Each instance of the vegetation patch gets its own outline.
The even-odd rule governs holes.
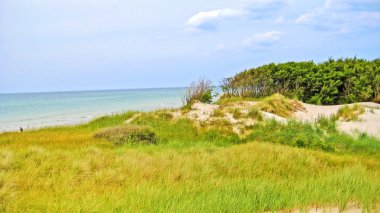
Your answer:
[[[256,101],[259,99],[257,98],[247,97],[231,96],[227,95],[229,94],[224,94],[214,103],[216,104],[223,105],[231,103],[241,102],[248,101]]]
[[[347,105],[344,106],[339,109],[336,115],[336,118],[343,121],[354,121],[358,120],[360,115],[361,115],[365,112],[365,108],[361,105],[359,104],[355,104],[351,106]]]
[[[183,108],[190,108],[192,104],[198,101],[202,103],[211,103],[213,97],[212,92],[213,88],[212,83],[210,80],[203,78],[198,79],[200,80],[191,83],[190,85],[182,95]]]
[[[220,107],[216,109],[213,111],[213,112],[211,116],[214,117],[221,117],[225,116],[225,114],[223,110],[224,109]]]
[[[157,138],[156,134],[153,130],[153,129],[147,126],[137,125],[126,125],[122,126],[118,126],[101,130],[94,135],[95,138],[100,139],[105,139],[109,141],[110,141],[116,145],[122,145],[128,143],[154,144],[157,142]]]
[[[297,101],[288,99],[284,96],[280,94],[275,94],[273,95],[268,97],[259,102],[254,106],[259,110],[271,113],[287,118],[292,117],[293,113],[299,110],[303,110],[303,108],[301,104]]]
[[[233,118],[238,120],[238,119],[242,118],[243,114],[241,110],[242,109],[236,108],[231,108],[230,111],[231,115],[232,113]]]
[[[380,102],[380,77],[379,73],[380,67],[380,59],[376,59],[371,61],[356,58],[336,59],[338,60],[330,59],[322,63],[317,64],[312,61],[302,62],[272,63],[246,70],[232,77],[224,79],[221,86],[226,97],[259,98],[268,96],[276,93],[280,93],[291,98],[296,98],[306,103],[319,104],[339,104],[369,101]]]
[[[312,149],[321,150],[329,152],[359,154],[368,156],[369,155],[380,158],[380,140],[362,133],[357,139],[346,134],[340,133],[335,129],[335,121],[327,118],[320,118],[315,127],[311,124],[294,121],[291,121],[286,124],[279,123],[275,121],[269,121],[257,123],[252,126],[252,130],[249,136],[244,140],[249,141],[253,140],[257,141],[281,144],[295,147]]]
[[[259,121],[263,121],[264,119],[264,117],[261,111],[255,107],[252,107],[248,112],[248,117],[255,120]]]
[[[233,132],[233,128],[241,124],[232,124],[225,118],[213,118],[199,126],[189,119],[182,117],[172,120],[166,112],[157,111],[148,113],[142,112],[126,126],[125,122],[136,114],[113,115],[97,119],[89,124],[69,127],[57,127],[21,133],[16,132],[0,134],[0,212],[24,212],[29,209],[45,212],[99,211],[134,212],[138,211],[173,212],[200,212],[240,212],[289,211],[318,206],[336,206],[343,210],[346,205],[354,202],[365,211],[369,211],[380,202],[380,140],[362,134],[357,138],[334,131],[335,120],[320,118],[316,125],[290,121],[286,124],[269,121],[256,122],[248,128],[250,132],[241,137]],[[139,134],[146,131],[156,135],[156,146],[115,146],[109,142],[118,144],[129,143],[146,143],[151,140]],[[243,118],[257,116],[258,110],[248,108]],[[135,132],[139,137],[126,137]],[[94,134],[101,140],[94,140]]]

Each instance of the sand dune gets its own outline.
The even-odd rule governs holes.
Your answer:
[[[337,126],[340,131],[355,135],[363,133],[380,138],[380,104],[369,102],[357,103],[365,106],[365,113],[359,116],[359,120],[346,122],[342,121],[337,121]],[[337,113],[340,108],[345,105],[332,105],[328,106],[314,105],[302,103],[304,110],[295,112],[293,118],[300,121],[309,122],[315,122],[320,116],[329,117]],[[196,103],[192,106],[192,110],[188,114],[189,118],[203,122],[209,120],[214,111],[219,108],[219,105],[211,104]],[[263,112],[264,117],[267,119],[274,119],[281,122],[286,122],[287,119],[267,112]],[[242,109],[253,106],[256,103],[252,102],[246,103],[242,102],[232,107],[238,107]],[[226,118],[233,124],[240,123],[231,117],[233,116],[227,113]]]
[[[363,102],[358,104],[360,104],[364,106],[366,110],[365,113],[360,116],[358,121],[348,121],[350,122],[338,121],[337,123],[338,129],[344,132],[351,134],[366,133],[370,135],[375,136],[380,138],[380,104],[369,102]],[[312,105],[303,103],[304,108],[305,106],[305,111],[300,111],[296,112],[294,116],[297,120],[304,121],[314,122],[320,116],[329,117],[337,113],[337,111],[344,105],[336,105],[326,106]]]

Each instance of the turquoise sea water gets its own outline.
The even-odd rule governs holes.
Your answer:
[[[55,125],[64,125],[82,123],[99,116],[131,110],[139,110],[146,111],[161,108],[175,108],[182,105],[181,94],[185,88],[163,88],[161,89],[142,89],[120,90],[90,91],[66,92],[33,93],[21,94],[0,94],[0,131],[11,131],[18,130],[20,126],[26,129],[30,129]]]

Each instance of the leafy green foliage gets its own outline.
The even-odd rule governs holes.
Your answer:
[[[290,62],[278,64],[273,63],[244,71],[231,78],[224,79],[221,86],[226,96],[251,97],[264,97],[276,93],[280,93],[291,98],[296,98],[304,102],[316,104],[335,104],[350,103],[364,101],[379,101],[380,87],[380,59],[369,61],[362,59],[350,58],[336,60],[332,59],[316,65],[313,61],[305,62]]]
[[[213,96],[212,94],[212,90],[210,89],[205,91],[200,95],[199,101],[203,103],[211,103],[212,101]]]

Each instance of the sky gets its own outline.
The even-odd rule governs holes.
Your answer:
[[[371,60],[380,57],[380,0],[206,0],[75,0],[0,0],[0,93],[118,89],[141,88],[176,87],[185,86],[202,76],[218,84],[223,78],[232,76],[242,70],[273,62],[308,61],[322,62],[330,57],[336,58],[355,57]]]

